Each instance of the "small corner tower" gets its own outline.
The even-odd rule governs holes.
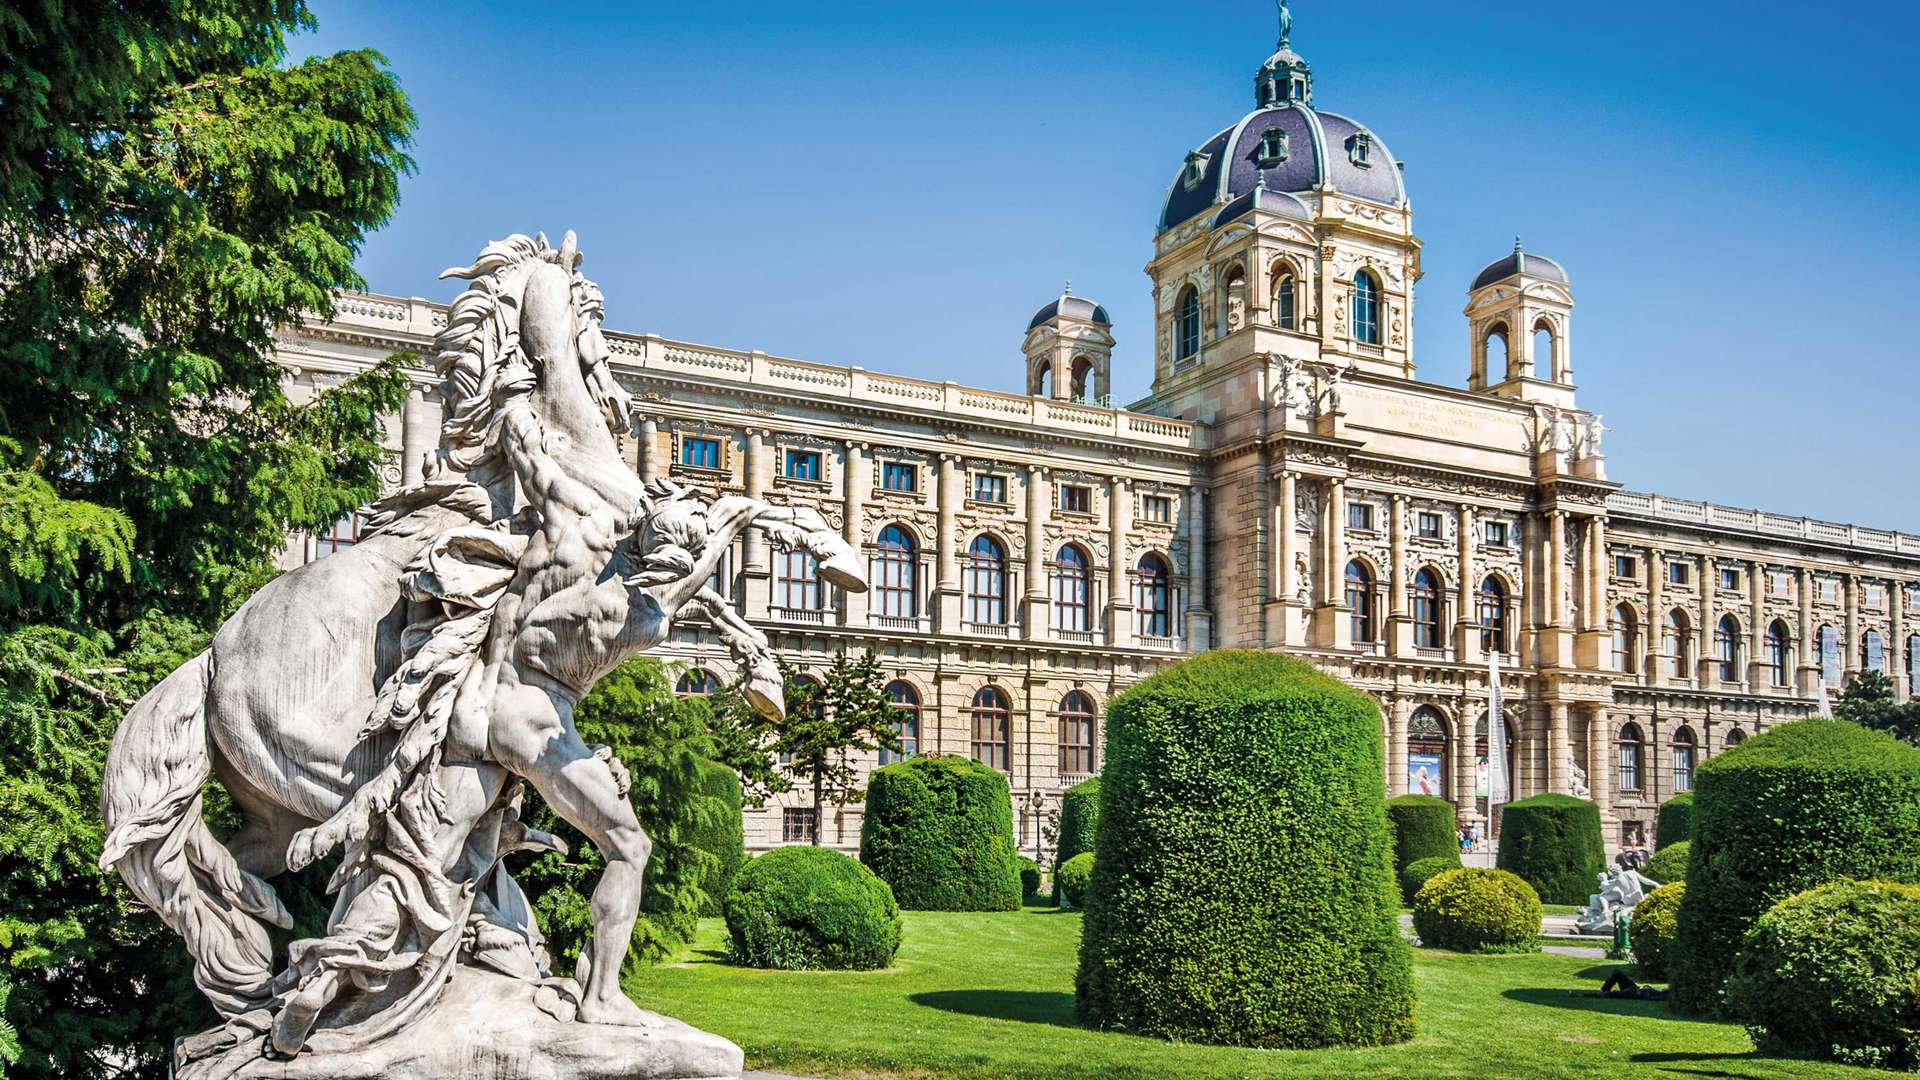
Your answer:
[[[1023,345],[1027,363],[1027,394],[1056,400],[1106,404],[1111,398],[1110,365],[1114,341],[1110,317],[1104,307],[1084,297],[1073,296],[1069,282],[1060,297],[1039,309],[1030,322]]]
[[[1574,305],[1567,273],[1557,261],[1525,251],[1517,236],[1512,254],[1487,266],[1473,281],[1466,308],[1473,344],[1469,390],[1565,408],[1575,407],[1575,389],[1570,353],[1570,313]]]

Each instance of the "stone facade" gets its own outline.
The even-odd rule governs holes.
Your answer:
[[[1817,695],[1870,667],[1891,675],[1903,700],[1920,686],[1920,537],[1624,491],[1605,474],[1600,417],[1578,408],[1571,358],[1572,285],[1560,264],[1520,250],[1490,265],[1470,287],[1466,312],[1476,341],[1466,390],[1416,382],[1411,315],[1421,251],[1396,163],[1369,130],[1336,114],[1314,112],[1307,62],[1285,47],[1260,69],[1261,107],[1190,154],[1172,185],[1148,270],[1156,296],[1154,384],[1131,408],[1107,407],[1112,330],[1103,308],[1069,294],[1042,309],[1004,362],[1025,364],[1027,397],[645,336],[608,334],[618,377],[638,401],[629,451],[639,474],[818,508],[872,559],[872,593],[837,596],[749,533],[723,569],[722,591],[798,666],[819,670],[841,645],[875,650],[916,710],[918,751],[981,755],[1010,772],[1021,848],[1041,855],[1060,790],[1097,768],[1102,714],[1115,693],[1179,656],[1213,646],[1288,650],[1374,694],[1381,702],[1392,794],[1427,784],[1476,819],[1492,651],[1497,651],[1519,795],[1549,790],[1591,795],[1602,807],[1613,846],[1650,833],[1656,804],[1688,786],[1698,762],[1771,725],[1817,712]],[[333,318],[285,329],[278,345],[296,395],[313,392],[399,349],[426,352],[445,310],[422,300],[343,295]],[[438,434],[438,405],[419,394],[392,423],[393,484],[416,480]],[[747,845],[755,850],[804,837],[809,823],[798,793],[747,814]],[[669,655],[724,682],[731,665],[709,626],[689,620],[678,627]],[[850,849],[859,839],[857,804],[819,822],[824,842]],[[331,538],[302,538],[287,557],[309,559],[353,538],[350,521]]]

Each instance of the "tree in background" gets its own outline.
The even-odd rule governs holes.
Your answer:
[[[863,798],[859,772],[850,755],[884,749],[897,754],[905,750],[895,729],[899,713],[885,690],[886,680],[876,657],[869,651],[854,659],[842,648],[820,682],[800,677],[782,662],[786,701],[785,717],[774,723],[773,747],[794,779],[810,784],[814,817],[813,844],[820,844],[821,809],[827,802],[840,807]]]
[[[1871,729],[1883,731],[1909,743],[1920,744],[1920,698],[1902,705],[1895,702],[1895,687],[1891,679],[1883,672],[1869,670],[1859,673],[1845,688],[1834,703],[1833,714],[1836,719],[1850,721]]]
[[[286,65],[288,35],[313,25],[299,0],[215,0],[202,4],[75,2],[0,8],[0,285],[0,953],[0,991],[19,1045],[9,1076],[165,1076],[172,1038],[215,1022],[190,982],[184,948],[99,870],[98,780],[108,741],[127,704],[204,645],[208,631],[267,575],[290,530],[323,528],[378,494],[383,415],[401,406],[406,382],[397,359],[299,406],[282,393],[283,371],[270,357],[273,327],[330,308],[333,290],[363,285],[351,264],[366,234],[391,216],[415,117],[380,56],[362,49]]]

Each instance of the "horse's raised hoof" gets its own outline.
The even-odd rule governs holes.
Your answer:
[[[868,583],[856,556],[849,552],[841,552],[818,564],[819,575],[833,586],[848,592],[863,593],[868,590]]]

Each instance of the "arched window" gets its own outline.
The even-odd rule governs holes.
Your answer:
[[[1668,613],[1664,622],[1662,638],[1662,651],[1667,660],[1669,676],[1678,679],[1691,678],[1692,672],[1691,630],[1684,612],[1676,609]]]
[[[1069,544],[1058,550],[1053,566],[1051,584],[1053,625],[1058,630],[1087,632],[1091,624],[1090,581],[1089,560],[1084,550],[1077,545]]]
[[[908,682],[896,680],[886,685],[886,692],[894,710],[895,718],[893,727],[903,749],[897,754],[883,748],[879,754],[879,762],[882,766],[910,758],[917,754],[921,705],[918,693]]]
[[[976,624],[1003,625],[1007,623],[1008,570],[1005,549],[996,539],[984,534],[975,539],[969,547],[967,570],[967,590],[969,621]]]
[[[1448,797],[1448,785],[1446,781],[1447,739],[1444,716],[1431,706],[1422,705],[1410,716],[1408,733],[1407,788],[1409,794]]]
[[[711,696],[718,688],[718,681],[711,673],[702,668],[691,668],[682,673],[676,682],[675,689],[676,696],[684,697],[693,696]]]
[[[1862,636],[1861,656],[1862,670],[1886,673],[1886,660],[1884,640],[1878,631],[1869,629]]]
[[[1279,329],[1290,330],[1298,330],[1297,309],[1297,291],[1296,280],[1291,271],[1282,271],[1275,279],[1271,312],[1273,324]]]
[[[1629,722],[1621,727],[1618,742],[1618,788],[1623,791],[1640,791],[1643,783],[1644,739],[1641,730],[1636,724]]]
[[[1611,621],[1613,668],[1617,673],[1628,674],[1637,673],[1639,648],[1636,616],[1631,607],[1621,604],[1613,610]]]
[[[779,554],[778,591],[779,607],[787,610],[812,612],[825,610],[827,593],[819,575],[818,562],[812,553],[800,546]]]
[[[1817,633],[1818,653],[1822,680],[1825,686],[1838,687],[1842,679],[1842,668],[1840,638],[1838,631],[1832,625],[1822,625]]]
[[[1141,558],[1137,565],[1136,600],[1138,633],[1145,637],[1171,637],[1171,593],[1169,568],[1165,560],[1157,554],[1149,553]]]
[[[1724,682],[1737,682],[1742,680],[1740,649],[1740,631],[1736,620],[1730,615],[1721,618],[1716,626],[1714,643],[1719,679]]]
[[[1484,341],[1486,364],[1486,372],[1489,383],[1496,383],[1506,379],[1509,363],[1509,350],[1508,331],[1505,323],[1499,323],[1490,328]]]
[[[1096,714],[1092,698],[1084,692],[1076,690],[1065,694],[1059,709],[1059,771],[1064,776],[1086,776],[1095,772],[1095,736]]]
[[[1364,565],[1356,560],[1348,564],[1345,571],[1345,601],[1350,610],[1351,639],[1355,643],[1370,643],[1374,641],[1373,626],[1373,615],[1372,576]]]
[[[1074,359],[1072,369],[1070,393],[1071,400],[1084,403],[1093,401],[1094,387],[1094,364],[1089,358],[1082,356]]]
[[[877,603],[875,613],[883,616],[897,618],[913,618],[917,616],[917,545],[911,533],[901,525],[893,524],[882,530],[877,540],[872,561],[873,589]]]
[[[1554,378],[1557,374],[1554,337],[1550,324],[1541,320],[1535,326],[1532,337],[1533,359],[1537,376],[1544,378]]]
[[[1769,628],[1766,636],[1767,664],[1772,685],[1776,687],[1788,687],[1791,667],[1791,639],[1787,626],[1782,621],[1775,621]]]
[[[1190,360],[1197,356],[1200,344],[1201,316],[1197,290],[1188,285],[1180,294],[1176,304],[1174,331],[1176,360],[1182,362]]]
[[[1005,773],[1009,767],[1009,739],[1010,705],[1006,695],[997,688],[989,686],[978,691],[973,698],[970,711],[972,715],[971,757]]]
[[[1507,595],[1504,586],[1496,577],[1489,575],[1482,582],[1476,595],[1477,617],[1480,630],[1482,649],[1489,652],[1508,653],[1508,647],[1506,603]]]
[[[1745,737],[1745,733],[1740,729],[1736,727],[1728,730],[1725,736],[1724,741],[1725,746],[1730,747],[1737,745],[1744,741]]]
[[[1697,750],[1695,737],[1690,727],[1680,726],[1672,736],[1672,758],[1674,791],[1679,792],[1691,790],[1696,762]]]
[[[1379,287],[1372,274],[1365,270],[1354,275],[1352,299],[1352,332],[1355,340],[1364,344],[1377,345],[1381,342],[1379,311]]]
[[[1412,612],[1415,646],[1422,648],[1436,649],[1442,647],[1442,604],[1440,584],[1434,570],[1423,568],[1414,576],[1411,593]]]

